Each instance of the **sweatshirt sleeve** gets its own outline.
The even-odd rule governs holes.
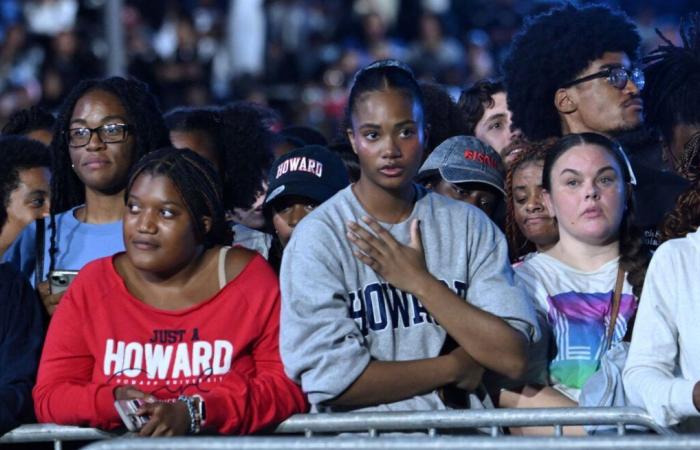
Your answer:
[[[31,419],[32,413],[31,388],[35,378],[43,334],[42,318],[39,302],[34,291],[21,274],[8,265],[3,263],[0,269],[0,346],[0,435],[19,425],[22,421]]]
[[[667,245],[662,245],[655,254],[648,268],[623,376],[625,392],[632,404],[646,409],[657,422],[665,426],[675,425],[688,417],[700,415],[693,403],[693,388],[698,380],[687,380],[678,375],[677,366],[679,336],[675,319],[685,308],[684,301],[692,301],[692,291],[688,291],[684,280],[678,280],[676,271],[684,267],[684,261],[674,258],[674,247]],[[692,341],[685,345],[695,345]]]
[[[289,379],[284,372],[279,353],[279,318],[280,312],[279,287],[276,275],[266,263],[261,263],[256,277],[251,284],[250,292],[254,292],[254,286],[262,286],[266,288],[257,290],[261,295],[250,300],[249,304],[256,305],[259,321],[255,326],[259,336],[252,349],[253,371],[236,370],[235,366],[225,377],[223,382],[208,393],[203,395],[206,407],[206,427],[215,429],[221,434],[249,434],[278,424],[293,414],[304,412],[308,406],[299,386]]]
[[[83,270],[66,292],[51,320],[39,367],[37,382],[33,392],[36,416],[39,422],[86,426],[110,429],[120,426],[121,422],[114,406],[113,386],[92,382],[92,375],[95,363],[95,359],[88,345],[90,337],[84,335],[82,324],[90,320],[85,306],[89,300],[88,295],[90,289],[83,289],[83,284],[99,281],[91,278],[92,270]]]
[[[319,404],[336,397],[346,390],[363,372],[370,361],[370,354],[361,330],[349,314],[347,296],[343,278],[343,268],[337,256],[344,254],[338,247],[338,238],[333,235],[329,226],[318,220],[307,218],[299,224],[284,253],[281,269],[282,306],[280,340],[282,358],[287,374],[301,385],[311,404]]]
[[[539,340],[540,334],[533,306],[522,289],[515,285],[513,273],[508,257],[508,247],[504,236],[497,227],[480,211],[473,207],[467,219],[469,226],[468,253],[469,257],[468,266],[469,285],[467,292],[468,301],[482,309],[504,320],[512,327],[523,333],[530,342]]]

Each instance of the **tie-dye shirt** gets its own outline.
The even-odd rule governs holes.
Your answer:
[[[517,282],[528,292],[535,303],[536,310],[546,318],[552,332],[552,338],[556,348],[549,351],[554,355],[549,364],[549,378],[552,384],[561,386],[571,396],[577,399],[580,388],[598,368],[600,359],[605,350],[605,337],[611,317],[613,292],[617,276],[618,262],[617,258],[605,264],[596,271],[586,272],[575,269],[548,255],[540,253],[514,268]],[[628,321],[636,312],[637,302],[632,292],[632,286],[625,280],[621,297],[620,308],[614,331],[613,342],[621,341],[626,334]]]

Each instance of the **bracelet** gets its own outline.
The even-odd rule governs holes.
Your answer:
[[[195,398],[183,395],[178,396],[178,401],[184,402],[187,408],[188,413],[190,417],[190,422],[189,426],[188,433],[193,434],[198,434],[201,430],[201,416],[199,412],[199,408],[195,407]]]

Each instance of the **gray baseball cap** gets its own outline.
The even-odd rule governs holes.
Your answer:
[[[491,147],[472,136],[465,136],[461,135],[449,138],[437,146],[428,157],[419,170],[417,178],[420,179],[430,175],[437,171],[445,181],[452,183],[463,183],[470,182],[487,184],[497,189],[505,196],[503,163],[499,154]]]

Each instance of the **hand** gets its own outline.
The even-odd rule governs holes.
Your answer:
[[[190,424],[190,415],[186,404],[180,400],[175,402],[161,402],[147,403],[141,406],[135,413],[140,416],[149,416],[150,419],[139,432],[139,436],[175,436],[187,434]]]
[[[59,292],[51,295],[50,288],[48,280],[37,284],[37,290],[44,306],[49,316],[52,316],[56,308],[65,292],[66,291]]]
[[[461,346],[450,352],[448,356],[452,357],[455,363],[455,381],[454,385],[459,388],[470,392],[474,391],[480,384],[484,373],[484,368],[469,355]]]
[[[351,243],[355,245],[354,255],[361,261],[370,267],[388,282],[400,290],[416,294],[421,281],[430,275],[427,271],[418,218],[411,222],[410,241],[408,245],[401,244],[385,229],[374,219],[367,217],[361,218],[374,233],[371,233],[353,221],[346,223],[349,229],[347,236]]]

